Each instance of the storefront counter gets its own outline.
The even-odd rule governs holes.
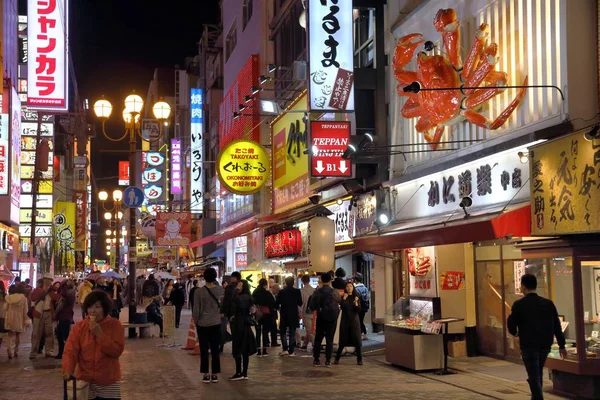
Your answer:
[[[419,331],[386,325],[384,329],[385,337],[385,347],[386,361],[392,364],[418,371],[439,369],[443,368],[443,336],[439,335],[425,334]]]

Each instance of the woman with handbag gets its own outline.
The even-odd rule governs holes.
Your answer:
[[[263,278],[259,280],[259,286],[254,291],[252,296],[256,309],[256,319],[257,323],[256,332],[256,336],[258,351],[258,357],[263,357],[268,356],[267,348],[269,347],[269,335],[272,325],[272,319],[273,315],[271,311],[275,309],[276,305],[275,300],[268,289],[268,280]],[[262,338],[262,348],[261,345],[261,336]]]
[[[5,312],[4,328],[8,333],[8,346],[7,353],[10,360],[13,356],[18,358],[18,353],[20,342],[20,336],[27,328],[31,323],[31,319],[27,316],[28,306],[28,301],[24,294],[25,292],[25,286],[20,284],[9,287],[8,295],[6,298],[6,302],[3,307]],[[14,352],[13,350],[13,337],[15,342]]]
[[[237,284],[232,303],[232,308],[233,316],[231,321],[232,339],[232,351],[236,364],[236,372],[230,379],[231,381],[248,380],[248,371],[249,357],[257,352],[257,344],[251,327],[256,324],[250,310],[254,307],[249,285],[247,280],[241,280]]]
[[[119,358],[124,349],[124,329],[121,323],[110,316],[113,305],[109,296],[105,291],[94,290],[86,297],[83,306],[87,311],[87,318],[75,324],[66,344],[62,361],[62,375],[64,380],[69,380],[75,377],[79,381],[77,397],[83,399],[121,399],[121,388],[120,384],[121,376]]]
[[[221,315],[220,310],[224,293],[224,289],[216,284],[217,271],[213,268],[207,268],[204,272],[205,286],[197,289],[194,294],[193,318],[196,325],[198,334],[200,351],[200,371],[203,375],[202,383],[217,383],[220,370],[221,321]],[[211,365],[211,371],[209,371],[209,351],[210,349]]]

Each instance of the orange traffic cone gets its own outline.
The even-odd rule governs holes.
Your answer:
[[[194,350],[199,346],[197,333],[193,318],[193,316],[190,321],[190,325],[188,333],[188,337],[186,345],[183,349],[184,350]]]
[[[192,356],[198,355],[200,354],[199,343],[197,340],[195,347],[194,346],[194,350],[191,354],[190,352],[189,355],[194,355]]]

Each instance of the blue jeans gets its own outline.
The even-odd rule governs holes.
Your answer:
[[[543,372],[544,366],[550,350],[526,349],[521,348],[522,357],[528,376],[528,381],[532,397],[533,400],[543,400]]]
[[[282,349],[290,354],[294,353],[296,348],[296,343],[295,334],[297,328],[288,326],[282,321],[280,321],[280,332],[282,344]],[[288,345],[288,341],[286,335],[287,332],[289,335],[289,348]]]

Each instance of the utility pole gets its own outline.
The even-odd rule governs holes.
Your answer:
[[[135,319],[135,315],[137,311],[136,298],[135,300],[136,266],[136,209],[133,207],[129,207],[129,244],[128,248],[129,252],[128,259],[129,268],[128,285],[129,313],[129,322],[133,323]],[[130,129],[129,146],[129,166],[130,172],[129,176],[130,182],[130,186],[135,186],[135,179],[137,175],[136,160],[136,116],[132,112],[131,119],[132,129]],[[128,338],[136,338],[136,328],[129,328]],[[130,257],[133,253],[134,257]]]

